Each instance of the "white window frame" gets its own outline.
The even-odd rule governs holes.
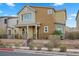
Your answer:
[[[30,21],[32,19],[32,13],[26,13],[26,14],[23,14],[22,18],[23,17],[23,21]],[[29,17],[27,18],[26,17],[28,17],[26,15],[28,15],[29,14]],[[25,18],[26,18],[26,19]]]
[[[44,33],[48,33],[48,26],[44,26]],[[47,30],[47,31],[46,32],[46,30]]]
[[[54,13],[53,12],[52,8],[51,10],[50,8],[47,13],[50,14]]]
[[[55,30],[61,31],[63,34],[63,29],[64,31],[63,26],[63,25],[56,24],[56,26]]]

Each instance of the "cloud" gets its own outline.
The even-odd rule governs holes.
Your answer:
[[[0,13],[3,13],[2,9],[1,11],[0,9]]]
[[[64,5],[64,3],[54,3],[54,6],[59,6]]]
[[[76,17],[76,14],[72,14],[69,16],[73,17]]]
[[[74,19],[72,17],[68,17],[68,20]]]
[[[8,14],[4,14],[4,16],[8,16]]]
[[[18,16],[16,15],[10,15],[13,16]]]
[[[70,20],[75,18],[76,16],[75,12],[74,14],[73,12],[72,15],[71,13],[67,19]]]
[[[13,3],[6,3],[6,5],[13,7],[16,5]]]

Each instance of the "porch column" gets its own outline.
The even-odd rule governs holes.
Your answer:
[[[36,33],[35,32],[36,37],[35,37],[37,40],[37,25],[35,25],[35,29]]]
[[[29,34],[28,26],[27,24],[27,38],[29,38],[28,32]]]

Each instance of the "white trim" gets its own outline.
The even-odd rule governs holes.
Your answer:
[[[52,9],[48,9],[47,14],[52,14],[53,10]]]
[[[48,27],[49,26],[44,26],[44,33],[48,33]],[[45,31],[46,29],[47,31]]]

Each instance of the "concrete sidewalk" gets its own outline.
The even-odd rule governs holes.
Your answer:
[[[67,52],[79,52],[79,49],[67,49]],[[59,52],[61,50],[58,48],[53,48],[52,50],[55,52]],[[29,50],[29,47],[20,47],[21,50]],[[45,48],[41,48],[41,51],[47,51],[49,49]],[[33,49],[36,50],[38,48]]]
[[[54,55],[59,56],[59,55],[64,56],[79,56],[79,52],[62,52],[50,51],[43,51],[31,50],[24,50],[16,49],[15,52],[26,53],[37,54],[46,55],[50,55],[50,56]]]

